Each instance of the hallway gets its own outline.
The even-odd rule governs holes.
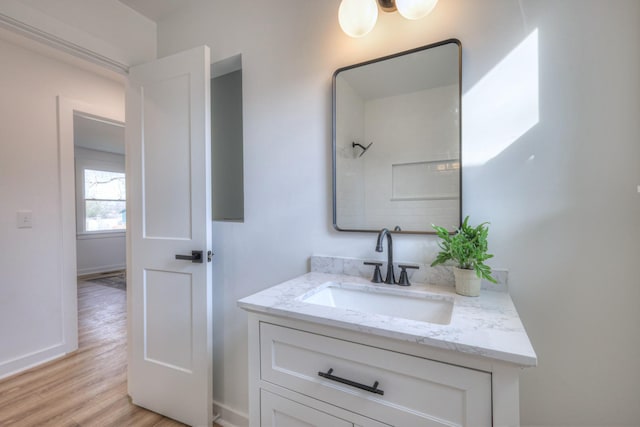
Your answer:
[[[121,290],[89,282],[78,283],[79,337],[79,350],[63,358],[6,379],[0,382],[0,426],[13,426],[135,426],[154,427],[183,425],[174,421],[131,404],[127,395],[126,370],[126,292]]]

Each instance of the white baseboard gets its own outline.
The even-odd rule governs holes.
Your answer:
[[[218,424],[224,427],[249,427],[249,419],[248,414],[238,411],[226,405],[221,403],[214,400],[213,403],[213,412],[219,416],[215,421]]]
[[[77,271],[78,276],[108,272],[126,269],[126,264],[118,264],[114,265],[100,266],[95,267],[83,268],[78,268]]]
[[[66,354],[64,344],[61,343],[56,345],[30,353],[5,361],[0,362],[0,379],[15,375],[26,370],[63,356]]]

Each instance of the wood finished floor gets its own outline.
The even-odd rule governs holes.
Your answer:
[[[126,304],[124,291],[88,282],[78,282],[79,332],[79,350],[72,354],[4,380],[0,381],[0,426],[54,426],[59,427],[114,426],[167,427],[184,425],[170,419],[131,404],[127,393],[126,370]]]

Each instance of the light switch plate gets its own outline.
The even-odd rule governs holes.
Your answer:
[[[32,211],[18,211],[17,214],[17,228],[32,228]]]

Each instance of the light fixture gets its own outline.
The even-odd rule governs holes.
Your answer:
[[[438,0],[395,0],[398,13],[407,19],[414,20],[420,19],[424,17],[430,13],[436,5]]]
[[[401,15],[407,19],[414,20],[423,18],[431,12],[439,0],[377,0],[377,5],[375,0],[342,0],[339,9],[339,22],[342,29],[346,34],[354,38],[361,37],[369,33],[373,28],[377,20],[378,12],[378,5],[384,12],[393,12],[397,10]]]
[[[356,38],[364,36],[372,30],[377,20],[378,14],[378,10],[376,0],[342,0],[338,10],[339,22],[342,29],[347,35]]]

